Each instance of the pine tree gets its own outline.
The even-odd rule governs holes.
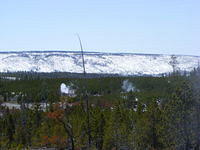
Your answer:
[[[166,105],[164,109],[165,113],[165,119],[166,126],[165,124],[166,134],[166,147],[173,147],[177,149],[180,149],[189,150],[191,146],[192,139],[191,128],[192,128],[190,123],[191,123],[192,100],[192,94],[191,89],[188,83],[184,82],[181,87],[177,88],[176,92],[173,94],[172,98]]]

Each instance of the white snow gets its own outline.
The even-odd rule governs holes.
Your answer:
[[[133,75],[157,75],[172,72],[174,68],[169,64],[172,60],[172,55],[157,55],[135,54],[120,54],[98,53],[86,53],[84,54],[85,60],[86,73],[106,73],[110,74]],[[4,53],[6,52],[0,52],[0,72],[8,72],[25,71],[48,72],[68,72],[81,73],[83,72],[81,54],[73,52],[61,52],[10,52]],[[177,64],[176,68],[183,71],[191,71],[193,68],[198,66],[198,62],[200,61],[200,57],[194,56],[185,56],[180,55],[176,56]]]
[[[5,102],[1,104],[2,106],[7,107],[10,109],[15,108],[16,109],[20,109],[20,104],[15,104],[7,102]]]
[[[1,105],[10,109],[14,109],[12,108],[17,109],[21,109],[21,105],[16,103],[5,102],[1,104]],[[41,110],[45,110],[48,105],[49,107],[49,104],[41,103],[39,103],[40,107]],[[33,109],[34,105],[34,103],[25,103],[25,106],[30,109]]]
[[[0,77],[0,78],[10,80],[16,80],[18,78],[14,77]]]

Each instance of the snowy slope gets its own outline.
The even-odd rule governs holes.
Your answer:
[[[173,68],[170,62],[174,61],[173,60],[171,55],[160,55],[138,54],[125,54],[121,53],[117,54],[107,53],[92,53],[86,52],[84,56],[85,56],[86,70],[87,73],[101,73],[129,75],[156,75],[164,73],[172,72]],[[0,52],[0,72],[9,72],[24,71],[47,72],[70,72],[81,73],[83,69],[82,68],[82,61],[80,52],[49,51],[45,52],[39,51],[40,52],[35,51],[31,52]],[[198,62],[200,61],[200,57],[196,56],[190,56],[178,55],[174,57],[176,62],[176,69],[184,71],[189,71],[198,66]]]

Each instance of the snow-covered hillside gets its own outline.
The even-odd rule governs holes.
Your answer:
[[[172,64],[174,64],[174,68],[180,70],[185,71],[183,70],[189,71],[198,66],[198,62],[200,61],[200,57],[196,56],[185,56],[179,55],[175,56],[169,55],[160,55],[138,54],[126,54],[120,53],[116,54],[108,53],[96,53],[86,52],[84,56],[85,56],[86,70],[87,73],[101,73],[110,74],[133,75],[156,75],[164,73],[172,72],[173,70]],[[82,68],[82,63],[81,54],[78,52],[50,51],[46,52],[36,51],[31,52],[0,52],[0,72],[9,72],[24,71],[47,72],[68,72],[81,73],[83,69]]]

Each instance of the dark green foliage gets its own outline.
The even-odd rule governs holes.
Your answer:
[[[188,150],[193,149],[198,150],[200,147],[200,87],[200,69],[198,68],[189,75],[182,75],[177,72],[165,77],[129,77],[105,76],[101,78],[97,77],[75,78],[71,74],[69,78],[64,78],[65,75],[57,73],[51,75],[47,74],[19,73],[1,74],[1,76],[16,76],[18,80],[9,80],[2,78],[0,80],[0,95],[4,98],[0,101],[0,105],[5,101],[15,103],[19,103],[22,109],[8,109],[2,106],[0,108],[0,149],[13,149],[51,147],[59,149],[66,149],[71,147],[73,149],[85,149],[88,147],[87,132],[88,134],[87,115],[85,108],[85,98],[89,99],[89,114],[90,120],[89,124],[91,136],[91,142],[90,149],[105,150],[120,150],[122,149],[129,150]],[[76,91],[76,97],[72,98],[60,95],[60,83],[71,84]],[[129,80],[133,85],[136,90],[129,92],[124,92],[121,87],[124,80]],[[48,108],[42,108],[41,103],[45,103]],[[27,107],[27,103],[32,104],[32,107]],[[17,99],[12,100],[16,95]]]

